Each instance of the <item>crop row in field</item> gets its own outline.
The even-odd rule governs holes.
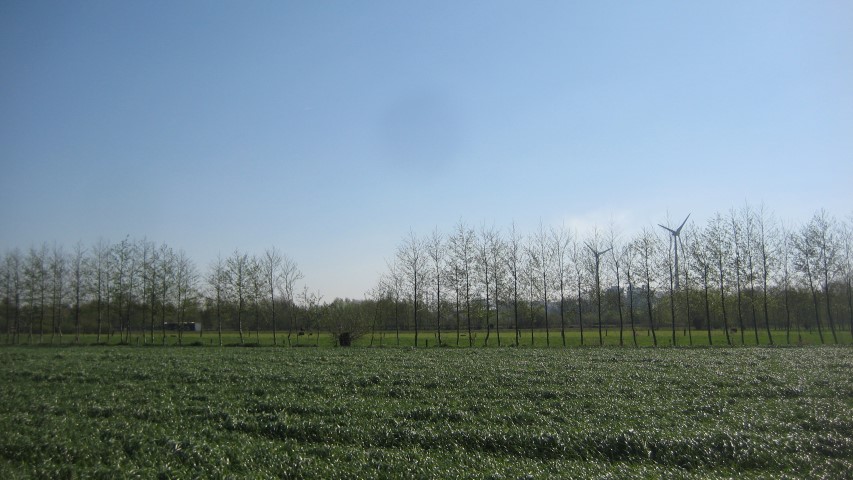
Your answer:
[[[703,349],[323,349],[178,349],[94,347],[66,349],[0,348],[0,473],[0,477],[210,477],[241,476],[294,478],[459,477],[484,478],[703,477],[766,477],[841,478],[853,471],[853,348],[842,347]]]

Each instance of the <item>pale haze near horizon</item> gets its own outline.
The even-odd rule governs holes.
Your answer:
[[[843,219],[853,208],[853,4],[845,1],[789,2],[221,2],[7,1],[0,3],[0,205],[0,250],[56,242],[63,245],[146,238],[185,250],[201,270],[237,249],[256,255],[274,245],[301,265],[305,284],[329,300],[338,297],[360,298],[375,284],[404,235],[451,231],[458,221],[533,232],[537,227],[566,225],[582,234],[614,225],[625,234],[687,215],[701,226],[713,213],[762,203],[779,218],[797,225],[821,208]]]

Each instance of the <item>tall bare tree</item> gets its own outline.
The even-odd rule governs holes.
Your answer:
[[[463,285],[467,327],[467,333],[469,346],[473,346],[472,314],[471,309],[471,277],[474,272],[476,257],[475,235],[474,230],[461,221],[457,223],[454,234],[450,240],[450,249],[452,253],[453,262],[455,266],[461,273],[461,280],[460,284]]]
[[[449,288],[453,289],[455,328],[455,344],[459,347],[461,334],[461,314],[462,292],[464,288],[463,273],[459,259],[453,253],[452,248],[453,246],[452,241],[453,237],[450,237],[447,244],[448,252],[448,278],[450,283]]]
[[[262,264],[259,258],[253,255],[249,260],[249,302],[255,323],[256,342],[260,345],[261,317],[261,305],[265,296],[265,284],[262,272]]]
[[[9,269],[7,264],[8,258],[10,252],[6,251],[0,263],[0,292],[2,292],[0,299],[3,305],[3,317],[5,324],[6,342],[7,344],[11,343],[12,323],[11,324],[12,314],[11,272]]]
[[[295,313],[295,291],[296,283],[303,278],[303,274],[298,266],[297,262],[287,255],[282,255],[282,260],[280,268],[280,275],[283,292],[284,302],[287,309],[289,321],[288,324],[288,334],[287,339],[288,345],[291,345],[291,337],[293,329],[293,324]]]
[[[124,334],[126,327],[125,307],[130,300],[132,281],[127,280],[132,276],[131,272],[133,269],[132,263],[133,247],[128,236],[119,243],[113,246],[111,256],[112,273],[113,277],[110,283],[115,292],[111,296],[115,298],[118,313],[119,325],[118,329],[121,341],[124,342]],[[109,319],[111,331],[113,327],[112,319]]]
[[[565,307],[566,299],[565,292],[568,281],[569,273],[568,258],[572,235],[563,225],[558,229],[552,228],[550,232],[550,240],[551,256],[554,260],[555,274],[559,290],[560,306],[559,304],[560,320],[560,330],[562,345],[565,348],[567,344],[566,333],[566,322]]]
[[[840,268],[839,263],[840,245],[838,239],[839,234],[837,220],[833,217],[829,216],[824,209],[813,216],[808,228],[816,243],[818,258],[817,271],[819,275],[824,296],[826,312],[834,343],[838,344],[838,339],[832,310],[831,293],[831,286]]]
[[[569,257],[574,269],[574,281],[576,288],[577,312],[580,335],[580,341],[581,345],[585,345],[583,314],[583,286],[586,281],[587,271],[585,267],[586,259],[585,253],[586,249],[580,241],[575,237],[570,241]]]
[[[542,288],[541,292],[544,311],[544,321],[546,337],[546,347],[550,347],[549,303],[549,292],[548,287],[551,280],[551,272],[553,257],[553,252],[549,247],[549,235],[540,221],[539,229],[535,234],[532,241],[534,250],[535,257]]]
[[[65,289],[67,277],[67,257],[62,246],[54,244],[49,261],[49,266],[51,281],[51,343],[53,343],[57,335],[61,344],[62,339],[62,318],[67,293]]]
[[[842,242],[842,268],[847,299],[848,315],[848,319],[851,336],[853,336],[853,215],[852,213],[844,224],[841,236]]]
[[[805,279],[812,297],[815,319],[821,343],[825,343],[820,312],[818,292],[820,288],[822,261],[821,247],[824,225],[820,217],[817,213],[808,224],[803,226],[798,234],[793,237],[795,249],[794,267]]]
[[[129,258],[127,272],[126,310],[125,315],[125,342],[130,345],[133,325],[133,318],[134,308],[137,302],[136,299],[140,284],[139,274],[141,269],[141,264],[138,246],[135,242],[129,242],[129,248],[128,252]],[[144,335],[144,324],[140,322],[140,332]]]
[[[423,240],[410,231],[409,235],[405,238],[397,253],[397,257],[405,279],[408,285],[413,305],[414,327],[414,341],[416,348],[418,345],[419,332],[420,326],[419,321],[420,299],[423,294],[424,279],[427,274],[427,256],[425,249]]]
[[[230,284],[228,264],[219,256],[209,269],[207,274],[206,281],[208,287],[209,295],[214,307],[217,324],[219,346],[222,346],[222,312],[223,306],[228,297],[228,289]]]
[[[500,331],[500,317],[501,297],[502,293],[505,289],[507,281],[506,277],[507,271],[505,258],[507,253],[507,246],[499,230],[495,230],[489,241],[489,254],[492,265],[493,283],[494,288],[495,324],[498,347],[502,346]]]
[[[658,237],[648,229],[644,229],[640,235],[635,241],[634,245],[639,261],[639,268],[641,277],[645,282],[645,289],[646,303],[649,320],[649,328],[653,338],[654,347],[658,345],[656,334],[656,326],[653,311],[653,291],[657,267],[656,263],[661,250],[660,241]]]
[[[493,270],[494,265],[491,258],[490,247],[493,242],[496,234],[494,228],[486,228],[484,224],[481,228],[477,241],[477,272],[485,295],[484,312],[487,331],[484,341],[484,346],[488,344],[492,327],[490,316],[491,309],[490,298],[491,291],[490,288],[495,276]]]
[[[178,342],[182,344],[183,337],[182,333],[186,322],[186,310],[196,304],[197,286],[199,276],[195,265],[183,250],[179,250],[174,257],[174,279],[175,305],[179,327]]]
[[[383,280],[384,288],[389,297],[393,299],[394,307],[394,324],[396,345],[400,347],[400,301],[403,290],[403,276],[399,265],[399,261],[395,258],[394,262],[388,262],[388,272]],[[457,336],[457,346],[458,344],[458,334]]]
[[[703,242],[710,241],[710,236],[705,232],[699,232],[695,235],[692,235],[694,245],[689,251],[689,256],[693,260],[691,264],[700,280],[702,287],[705,323],[709,345],[713,345],[712,330],[712,319],[710,309],[710,285],[712,281],[711,276],[713,265],[713,260],[711,248]]]
[[[693,225],[691,222],[677,239],[682,248],[682,271],[684,275],[684,281],[682,290],[684,294],[685,317],[684,330],[688,338],[688,344],[693,346],[692,331],[692,316],[690,295],[692,288],[690,273],[691,269],[692,252],[696,247],[696,240],[697,234]]]
[[[444,237],[436,227],[426,242],[427,253],[432,262],[432,268],[431,277],[435,284],[435,314],[436,318],[435,322],[437,346],[442,346],[441,330],[442,316],[441,312],[442,296],[442,280],[445,275],[446,269],[446,245]]]
[[[754,258],[758,256],[757,249],[758,249],[757,240],[755,213],[750,205],[746,204],[741,210],[740,214],[743,234],[742,239],[745,264],[744,271],[748,288],[749,301],[754,337],[756,345],[760,344],[755,296],[755,282],[757,275]]]
[[[156,262],[152,269],[152,279],[156,280],[156,287],[152,293],[155,298],[152,301],[152,312],[155,304],[159,308],[161,335],[161,343],[165,346],[167,335],[166,331],[167,325],[167,312],[169,309],[169,300],[170,296],[174,296],[176,268],[176,258],[174,250],[166,244],[164,242],[152,257],[156,257]],[[178,323],[178,328],[179,336],[183,326]],[[159,306],[155,303],[159,299]],[[153,318],[152,320],[152,332],[153,330]]]
[[[624,258],[626,254],[627,248],[619,242],[618,236],[616,232],[616,228],[611,224],[609,235],[608,243],[610,254],[610,264],[613,270],[615,277],[616,285],[616,306],[618,311],[619,321],[619,345],[624,347],[624,317],[622,301],[623,296],[622,291],[622,283],[621,274],[624,267]]]
[[[635,317],[635,310],[634,273],[637,262],[636,257],[636,250],[631,243],[623,245],[621,258],[623,259],[626,278],[628,285],[627,293],[628,303],[629,319],[632,335],[633,346],[638,346]]]
[[[228,271],[229,288],[233,295],[236,302],[236,317],[240,341],[244,345],[243,324],[243,314],[245,307],[245,302],[249,298],[251,286],[251,262],[248,254],[235,250],[231,256],[226,261],[226,267]]]
[[[535,332],[536,326],[537,306],[541,297],[541,289],[542,283],[538,275],[540,260],[537,254],[537,250],[533,244],[532,237],[527,237],[524,247],[524,255],[523,266],[525,290],[527,291],[527,311],[529,322],[531,346],[535,346]]]
[[[790,231],[784,224],[780,228],[779,260],[780,264],[777,282],[781,287],[783,295],[783,303],[785,314],[786,341],[790,346],[791,342],[791,334],[792,322],[790,292],[792,287],[794,272],[795,247],[794,233]],[[799,326],[800,322],[797,321],[798,344],[802,342],[801,332]]]
[[[276,293],[282,291],[282,276],[281,269],[283,260],[281,254],[274,246],[265,251],[263,256],[260,261],[260,268],[262,275],[265,289],[269,299],[271,320],[273,336],[273,345],[277,345],[276,297]]]
[[[109,270],[111,247],[105,240],[101,239],[92,247],[92,254],[86,267],[88,276],[91,280],[89,283],[90,292],[94,297],[96,312],[96,343],[100,343],[101,339],[105,297],[109,295],[109,278],[112,276]]]
[[[39,326],[39,343],[42,343],[43,339],[46,301],[46,295],[48,287],[48,269],[47,262],[48,250],[46,244],[42,244],[41,248],[31,247],[26,258],[23,271],[24,275],[24,283],[27,294],[29,311],[28,320],[28,342],[33,343],[34,334],[33,334],[36,315],[38,310]]]
[[[770,281],[774,271],[778,266],[779,245],[778,228],[774,218],[762,203],[755,215],[756,229],[756,249],[762,293],[762,299],[764,322],[770,345],[774,344],[770,323],[769,310],[769,297]]]
[[[720,297],[720,307],[727,344],[732,346],[732,341],[730,336],[726,304],[726,275],[728,271],[728,265],[731,255],[731,248],[728,238],[728,232],[724,220],[718,212],[711,220],[703,234],[703,244],[709,249],[711,257],[714,261],[715,273],[718,279],[718,285]]]
[[[143,324],[146,316],[148,316],[149,324],[149,341],[153,344],[154,340],[155,320],[157,304],[158,299],[156,293],[159,287],[157,279],[157,269],[158,265],[157,256],[157,249],[154,242],[143,240],[140,247],[142,254],[142,260],[141,269],[143,285],[142,288],[142,308]]]
[[[16,248],[6,253],[4,257],[4,278],[6,298],[5,303],[7,326],[7,343],[17,344],[19,340],[20,329],[21,297],[23,289],[23,276],[24,260],[20,250]]]
[[[739,221],[737,213],[733,208],[729,216],[730,228],[730,239],[733,255],[731,258],[731,267],[735,280],[736,304],[736,310],[741,339],[741,345],[745,344],[745,327],[742,309],[743,302],[742,295],[742,273],[744,268],[743,264],[742,255],[744,250],[743,243],[743,235],[742,231],[743,227]]]
[[[513,322],[515,333],[515,339],[514,343],[516,347],[520,344],[521,331],[519,325],[519,286],[522,281],[523,257],[522,237],[517,231],[515,223],[513,222],[507,244],[506,265],[510,278],[512,292],[513,312]]]

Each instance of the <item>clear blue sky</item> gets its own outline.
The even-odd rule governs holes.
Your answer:
[[[449,231],[457,221],[506,227],[514,220],[524,232],[539,225],[606,226],[613,220],[626,233],[691,212],[700,225],[714,212],[763,202],[781,218],[800,222],[821,207],[842,218],[853,210],[853,5],[850,1],[555,1],[222,2],[208,1],[4,1],[0,12],[0,250],[56,241],[66,245],[141,236],[185,250],[204,270],[218,253],[228,256],[235,248],[258,254],[273,244],[300,263],[307,284],[330,300],[337,296],[360,297],[372,285],[407,232]]]

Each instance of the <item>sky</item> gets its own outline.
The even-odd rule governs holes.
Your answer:
[[[688,215],[700,226],[716,212],[762,203],[781,220],[804,223],[818,208],[844,219],[853,209],[853,4],[848,1],[418,1],[77,1],[3,0],[0,13],[0,251],[53,242],[67,246],[142,237],[186,251],[201,269],[237,250],[259,254],[273,245],[300,264],[305,284],[329,300],[338,297],[360,298],[374,285],[406,235],[450,231],[459,222],[532,232],[540,226],[567,226],[581,235],[614,224],[624,234]]]

